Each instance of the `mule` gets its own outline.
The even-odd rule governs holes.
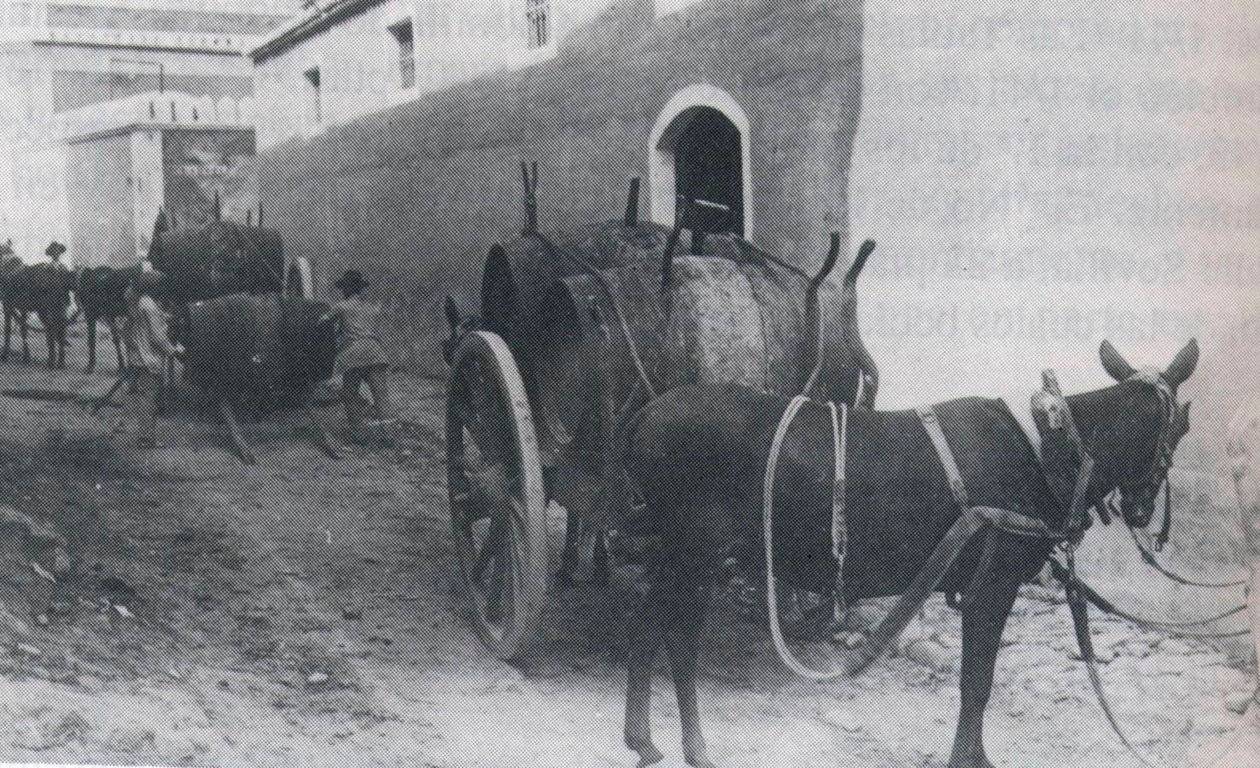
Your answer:
[[[649,587],[629,627],[625,741],[645,766],[663,759],[650,734],[650,689],[653,660],[662,642],[668,645],[683,733],[683,752],[689,766],[713,767],[702,734],[696,691],[697,654],[709,596],[725,560],[733,556],[745,567],[764,567],[761,501],[768,450],[788,399],[730,385],[694,385],[671,390],[642,409],[628,426],[625,466],[646,505],[644,524],[662,542]],[[902,594],[961,514],[940,459],[917,413],[854,410],[848,414],[846,503],[849,545],[843,573],[844,601]],[[1120,383],[1065,399],[1095,466],[1081,509],[1098,509],[1117,499],[1126,524],[1145,528],[1178,440],[1188,429],[1188,407],[1176,406],[1176,388],[1194,373],[1198,347],[1191,341],[1160,374],[1139,375],[1107,342],[1101,352],[1104,368]],[[969,541],[942,584],[947,592],[965,586],[960,713],[948,768],[993,768],[984,749],[983,722],[1002,634],[1020,584],[1037,576],[1056,542],[995,531]],[[832,423],[825,405],[807,402],[782,446],[775,489],[774,566],[781,579],[796,588],[829,593],[837,575],[831,549],[833,465]],[[1061,531],[1069,514],[1047,481],[1031,443],[1003,401],[968,397],[939,404],[934,410],[956,457],[971,505],[1014,511]]]
[[[84,268],[78,271],[76,278],[76,295],[85,319],[87,328],[88,362],[85,370],[88,374],[95,370],[97,362],[97,347],[96,330],[99,321],[107,325],[115,351],[119,372],[123,371],[126,364],[121,338],[118,328],[118,320],[128,314],[125,293],[128,286],[142,271],[142,267],[137,265],[132,267],[116,268],[105,266]]]
[[[31,358],[28,343],[28,317],[34,312],[42,325],[48,350],[48,369],[65,368],[66,333],[69,322],[67,315],[74,278],[73,273],[52,264],[43,263],[23,266],[9,271],[4,275],[2,290],[5,320],[5,339],[0,361],[7,361],[10,356],[12,321],[18,319],[23,351],[23,361],[29,363]]]

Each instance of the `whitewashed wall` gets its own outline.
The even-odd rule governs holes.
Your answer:
[[[599,14],[612,0],[552,0],[552,44],[532,51],[527,44],[525,0],[388,0],[276,55],[261,59],[255,66],[255,93],[259,103],[258,138],[261,149],[338,124],[497,69],[526,66],[555,54],[554,39]],[[416,85],[409,89],[400,88],[398,44],[389,28],[408,18],[414,19],[416,68]],[[317,66],[321,73],[321,121],[317,124],[310,118],[309,89],[304,73]]]

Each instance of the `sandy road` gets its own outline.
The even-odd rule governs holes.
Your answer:
[[[80,405],[0,397],[0,502],[64,535],[71,568],[48,590],[33,590],[23,605],[8,590],[0,630],[0,760],[176,765],[629,766],[634,762],[621,744],[623,621],[634,601],[635,569],[619,568],[611,591],[580,587],[553,596],[537,653],[518,669],[491,659],[462,621],[446,521],[439,382],[403,380],[406,434],[393,449],[357,449],[339,462],[324,458],[296,420],[278,418],[246,427],[260,455],[256,467],[243,467],[225,451],[221,429],[200,421],[187,394],[163,430],[168,447],[142,456],[108,433],[116,411],[94,419]],[[927,658],[911,646],[858,679],[822,687],[794,679],[777,663],[761,625],[742,616],[727,596],[718,602],[708,636],[701,695],[713,754],[724,766],[944,766],[957,707],[957,616],[934,600],[918,633],[934,648]],[[989,718],[989,747],[995,763],[1034,767],[1134,765],[1108,731],[1072,651],[1069,617],[1062,605],[1027,595],[1009,626]],[[1144,749],[1171,765],[1200,764],[1241,721],[1222,704],[1222,693],[1245,687],[1246,675],[1218,651],[1099,620],[1097,630],[1120,713]],[[0,366],[0,387],[55,387],[80,393],[104,391],[109,378]],[[657,740],[671,766],[681,764],[672,691],[662,662],[655,699]],[[9,557],[0,567],[20,587],[21,558]],[[325,408],[322,417],[336,427],[340,412]]]

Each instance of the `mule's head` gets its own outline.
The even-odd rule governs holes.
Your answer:
[[[1178,387],[1192,375],[1198,362],[1199,348],[1192,339],[1165,369],[1136,369],[1108,342],[1103,342],[1100,352],[1103,368],[1121,384],[1113,389],[1113,401],[1105,405],[1090,434],[1082,436],[1089,442],[1088,449],[1097,462],[1096,499],[1114,509],[1117,498],[1120,513],[1128,525],[1135,528],[1148,526],[1154,514],[1156,499],[1167,478],[1179,440],[1189,431],[1190,403],[1180,404],[1177,399]]]

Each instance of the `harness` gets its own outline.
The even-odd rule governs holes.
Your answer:
[[[1105,693],[1091,639],[1088,617],[1089,604],[1146,628],[1197,638],[1234,637],[1247,632],[1194,632],[1191,628],[1225,619],[1245,610],[1245,605],[1206,619],[1178,622],[1145,619],[1123,612],[1078,578],[1074,553],[1086,527],[1091,504],[1088,495],[1096,465],[1080,434],[1053,371],[1043,372],[1043,390],[1032,398],[1033,417],[1042,439],[1038,464],[1060,505],[1067,513],[1064,528],[1055,531],[1043,521],[1009,510],[970,505],[965,483],[934,408],[927,405],[915,410],[944,470],[953,499],[962,512],[913,581],[876,628],[841,649],[839,663],[827,671],[814,670],[798,660],[787,646],[779,621],[773,558],[773,518],[774,484],[779,455],[791,425],[809,397],[793,397],[780,420],[772,440],[763,487],[763,530],[765,547],[767,611],[774,646],[785,665],[800,676],[820,682],[856,674],[880,657],[936,588],[967,545],[980,532],[988,534],[980,560],[966,594],[973,597],[992,564],[999,532],[1051,541],[1065,550],[1066,566],[1051,558],[1052,571],[1065,587],[1082,658],[1103,713],[1122,744],[1143,765],[1152,766],[1124,734]],[[845,495],[848,407],[828,402],[832,433],[834,469],[832,488],[831,549],[836,568],[833,590],[833,612],[838,622],[844,610],[844,569],[848,546]],[[1156,474],[1171,468],[1177,403],[1171,388],[1156,371],[1140,371],[1131,378],[1151,384],[1160,395],[1161,417],[1155,459],[1139,483],[1169,482]],[[1165,486],[1165,517],[1162,538],[1171,525],[1170,491]]]
[[[828,671],[813,670],[797,659],[785,641],[779,619],[773,556],[773,524],[774,484],[779,456],[791,425],[809,398],[799,395],[790,401],[777,427],[771,444],[763,486],[763,532],[766,562],[766,587],[768,622],[774,646],[784,664],[799,676],[820,682],[857,674],[883,654],[939,585],[962,551],[976,534],[987,528],[1029,537],[1054,539],[1058,537],[1043,521],[1009,510],[967,505],[965,486],[934,413],[930,408],[920,409],[920,416],[942,459],[951,467],[950,484],[963,511],[934,550],[909,587],[903,592],[883,619],[870,633],[857,636],[840,651],[839,663]],[[832,488],[831,549],[836,568],[833,589],[833,613],[838,622],[844,611],[844,573],[848,544],[845,498],[848,406],[827,404],[831,418],[834,470]],[[995,543],[992,539],[986,548],[991,559]]]

